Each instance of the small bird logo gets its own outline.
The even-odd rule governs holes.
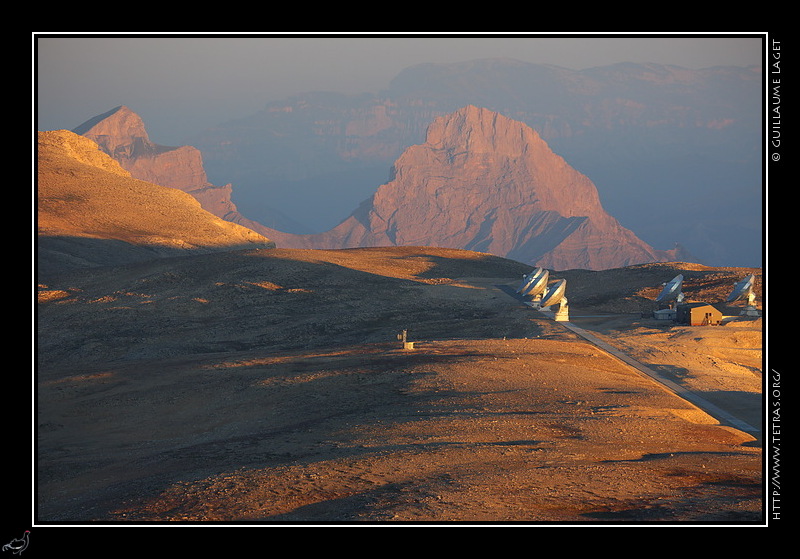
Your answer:
[[[11,541],[3,546],[3,551],[10,551],[15,554],[21,554],[27,547],[29,542],[29,538],[30,530],[25,530],[23,537],[18,539],[16,538]]]

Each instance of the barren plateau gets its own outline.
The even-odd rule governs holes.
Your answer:
[[[243,250],[72,271],[39,278],[37,314],[36,432],[36,519],[43,523],[96,523],[211,522],[272,524],[413,523],[760,523],[764,518],[761,438],[726,425],[519,300],[513,292],[528,267],[509,260],[461,250],[398,247],[342,250]],[[687,297],[719,302],[745,271],[663,263],[598,272],[566,271],[572,321],[692,390],[724,405],[728,401],[749,418],[761,418],[762,331],[760,319],[702,327],[677,326],[645,317],[662,282],[684,272]],[[396,336],[405,328],[415,348],[403,349]]]

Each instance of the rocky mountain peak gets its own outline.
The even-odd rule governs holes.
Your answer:
[[[490,253],[528,263],[560,269],[573,268],[602,269],[669,259],[667,253],[659,253],[622,226],[602,208],[595,185],[551,150],[545,141],[527,125],[485,108],[468,106],[431,122],[424,143],[409,147],[395,162],[391,181],[379,187],[373,197],[337,227],[325,233],[305,236],[269,234],[281,247],[344,248],[359,246],[418,245],[458,248]]]
[[[113,156],[118,155],[122,151],[126,151],[130,147],[136,145],[150,145],[150,141],[146,131],[144,123],[139,115],[123,105],[117,107],[106,113],[97,116],[85,122],[73,130],[74,133],[87,137],[93,140],[105,151]]]
[[[200,151],[196,148],[191,146],[170,147],[157,144],[150,140],[141,117],[124,105],[90,119],[72,131],[92,140],[104,151],[116,160],[136,178],[164,186],[168,186],[188,191],[209,186]]]
[[[501,154],[511,156],[520,156],[525,152],[529,144],[538,140],[538,135],[533,130],[492,111],[470,105],[443,118],[437,118],[428,128],[425,143],[434,148],[453,150],[471,156],[492,155]]]
[[[429,156],[439,157],[438,163],[462,174],[491,182],[475,189],[480,196],[496,200],[499,194],[511,197],[515,203],[536,203],[541,209],[557,211],[565,217],[596,215],[602,217],[598,211],[601,207],[596,188],[588,178],[571,168],[563,158],[554,153],[537,132],[527,125],[490,110],[469,105],[448,115],[437,118],[428,128],[425,143],[408,149],[395,164],[395,169],[413,169]],[[511,172],[516,180],[503,182],[500,189],[493,181],[503,175],[510,176]]]

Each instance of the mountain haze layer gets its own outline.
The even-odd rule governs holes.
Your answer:
[[[676,253],[655,250],[622,226],[603,209],[596,188],[589,178],[570,167],[564,159],[554,153],[534,130],[523,124],[483,108],[468,106],[449,115],[438,118],[429,126],[425,143],[407,148],[394,164],[391,181],[379,187],[374,196],[337,227],[320,235],[297,236],[274,231],[269,234],[281,247],[342,248],[365,246],[419,245],[457,248],[486,252],[538,266],[559,269],[575,268],[600,269],[675,259]]]
[[[190,195],[177,189],[135,179],[113,159],[103,152],[95,142],[65,130],[38,133],[37,160],[37,195],[38,259],[39,273],[45,273],[57,269],[113,264],[170,255],[238,248],[274,247],[274,243],[258,233],[210,214]]]
[[[718,67],[695,70],[668,65],[623,63],[580,71],[507,59],[490,59],[442,64],[422,64],[404,69],[379,94],[347,95],[329,92],[308,92],[270,103],[261,111],[214,127],[186,140],[201,150],[211,181],[234,183],[236,203],[249,218],[264,224],[264,201],[319,233],[333,228],[387,179],[387,171],[406,148],[424,142],[426,128],[435,119],[469,105],[484,107],[531,126],[556,152],[596,184],[608,212],[652,246],[671,247],[678,242],[707,265],[758,266],[761,261],[762,152],[761,133],[763,74],[760,67]],[[281,229],[299,234],[299,229]]]

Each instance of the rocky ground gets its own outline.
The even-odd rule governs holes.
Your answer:
[[[515,298],[514,292],[527,266],[462,250],[395,248],[339,251],[258,250],[169,259],[40,277],[37,318],[36,519],[44,523],[189,521],[276,524],[448,522],[535,523],[759,523],[763,518],[761,439],[723,424]],[[678,327],[643,318],[661,284],[683,270],[687,294],[710,297],[729,291],[744,271],[663,264],[606,272],[566,272],[572,319],[688,387],[710,395],[736,394],[748,408],[760,408],[762,339],[760,320],[715,327]],[[404,350],[396,337],[405,328],[415,348]]]

